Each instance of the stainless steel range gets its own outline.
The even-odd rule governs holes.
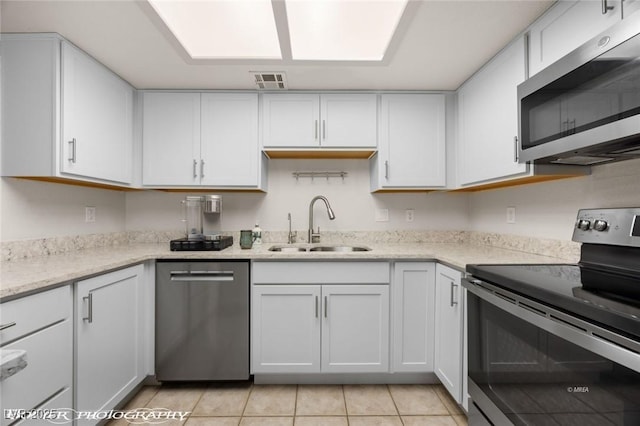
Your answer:
[[[580,261],[576,264],[500,265],[468,265],[467,272],[471,275],[462,282],[468,291],[468,386],[471,399],[469,414],[470,425],[640,425],[640,208],[626,209],[600,209],[580,210],[572,240],[582,243]]]

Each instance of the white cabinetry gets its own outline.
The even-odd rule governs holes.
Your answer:
[[[143,265],[138,265],[76,282],[75,302],[77,315],[75,330],[75,386],[76,410],[89,411],[112,409],[146,377],[145,348],[146,336],[142,333],[146,331],[145,322],[146,316],[145,302],[143,298],[145,294]],[[95,424],[97,420],[87,421],[80,424]]]
[[[4,426],[12,423],[4,409],[71,408],[73,401],[72,389],[73,369],[73,311],[71,290],[70,285],[61,287],[1,304],[3,326],[9,326],[0,331],[0,350],[25,350],[27,355],[27,366],[22,370],[0,382],[0,411],[3,415],[0,424]]]
[[[142,181],[143,185],[162,186],[190,186],[199,184],[200,138],[200,93],[166,92],[146,92],[142,94],[143,114],[142,122],[143,130],[143,174]]]
[[[132,130],[133,110],[133,88],[99,63],[57,35],[2,35],[2,95],[3,99],[2,118],[2,157],[3,175],[56,179],[60,178],[126,186],[132,182],[133,134]]]
[[[144,92],[142,102],[143,138],[143,185],[159,187],[221,187],[261,189],[266,184],[265,163],[258,145],[258,95],[254,93],[203,93],[181,92]]]
[[[438,94],[382,94],[381,99],[380,136],[379,152],[370,159],[371,180],[371,190],[437,188],[446,186],[445,123],[445,96]]]
[[[463,361],[465,348],[463,336],[464,326],[463,319],[464,311],[461,281],[462,273],[444,265],[438,264],[436,270],[435,310],[436,314],[435,327],[435,372],[437,376],[456,402],[463,404],[463,383],[466,379]]]
[[[62,135],[63,153],[62,172],[71,174],[125,183],[131,183],[133,171],[132,158],[133,88],[81,51],[67,42],[62,42]]]
[[[462,86],[458,92],[458,106],[459,136],[457,156],[458,184],[464,186],[517,177],[529,174],[529,165],[517,162],[518,108],[517,87],[525,78],[525,43],[522,37],[510,45]]]
[[[385,262],[254,262],[253,266],[252,303],[252,373],[336,373],[387,372],[389,367],[389,264]]]
[[[393,368],[395,372],[433,372],[435,307],[435,273],[436,267],[433,262],[396,262],[394,266],[393,281],[393,310],[394,338],[393,347],[394,363]]]
[[[261,372],[315,373],[320,371],[320,285],[255,285],[252,294],[252,336],[253,372]]]
[[[360,149],[369,148],[374,149],[377,145],[377,94],[263,94],[262,99],[262,128],[263,148],[268,149],[284,149],[333,148],[337,149],[348,148]]]
[[[533,75],[548,66],[620,20],[622,17],[620,0],[607,0],[607,5],[613,8],[603,13],[603,1],[578,0],[580,1],[559,1],[544,15],[531,26],[529,32],[530,43],[529,66],[529,76]],[[626,16],[633,11],[638,8],[637,2],[626,1],[624,6]]]

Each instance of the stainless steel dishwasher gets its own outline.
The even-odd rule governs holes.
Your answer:
[[[158,261],[156,265],[156,376],[159,381],[238,380],[249,379],[249,261],[226,261],[222,262],[200,261]]]

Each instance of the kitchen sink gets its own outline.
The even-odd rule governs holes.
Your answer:
[[[312,245],[302,246],[280,245],[274,245],[267,250],[274,252],[290,253],[305,252],[357,252],[370,251],[370,248],[363,246],[339,245]]]
[[[367,247],[361,246],[338,245],[334,246],[315,246],[308,249],[313,252],[318,252],[316,251],[325,252],[353,252],[370,251],[371,249]]]
[[[269,251],[278,252],[288,253],[291,252],[306,252],[308,251],[307,247],[295,246],[273,246],[268,249]]]

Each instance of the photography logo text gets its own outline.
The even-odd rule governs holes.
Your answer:
[[[19,409],[3,409],[3,417],[8,420],[44,420],[54,424],[69,424],[76,420],[116,420],[123,419],[127,421],[131,424],[160,424],[172,420],[177,420],[184,421],[189,416],[190,412],[174,411],[164,408],[138,408],[130,410],[80,411],[68,408],[61,408],[57,409],[35,409],[31,410]]]

